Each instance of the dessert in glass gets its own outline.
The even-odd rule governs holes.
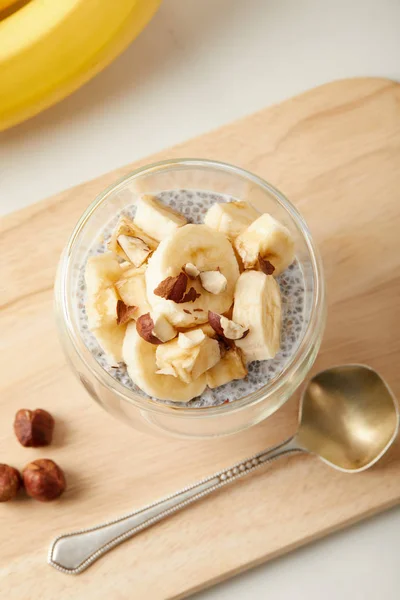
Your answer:
[[[321,262],[305,223],[294,207],[273,187],[258,177],[236,167],[215,161],[182,159],[154,164],[137,170],[103,192],[86,211],[77,225],[61,258],[56,285],[56,311],[63,345],[72,366],[91,395],[107,410],[138,428],[192,437],[218,436],[241,430],[266,418],[285,402],[304,378],[315,358],[321,342],[325,316],[324,286]]]

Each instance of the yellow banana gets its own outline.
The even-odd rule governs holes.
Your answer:
[[[0,0],[0,11],[2,11],[6,9],[6,8],[10,8],[11,6],[17,2],[17,0]],[[3,15],[0,14],[0,18],[3,18]]]
[[[33,0],[0,22],[0,131],[18,123],[54,104],[78,88],[101,70],[126,48],[145,26],[159,7],[161,0],[120,0],[112,2],[108,0],[59,0],[55,2],[47,0]]]

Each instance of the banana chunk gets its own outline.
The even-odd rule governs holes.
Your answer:
[[[250,225],[254,221],[261,215],[250,203],[243,201],[235,201],[237,202],[219,203],[215,203],[207,212],[204,219],[204,223],[211,228],[223,233],[232,241]]]
[[[119,220],[108,243],[108,249],[116,254],[135,267],[140,267],[146,261],[148,257],[156,248],[158,244],[156,241],[135,225],[133,221],[126,216],[122,216]]]
[[[162,240],[174,232],[177,228],[181,227],[187,223],[186,218],[182,215],[163,204],[154,197],[149,195],[144,195],[137,200],[137,208],[134,220],[135,224],[149,235],[158,241]]]
[[[240,276],[236,285],[233,313],[233,320],[250,330],[247,336],[234,342],[242,351],[247,364],[255,360],[265,360],[273,358],[279,352],[282,316],[281,298],[279,286],[274,277],[267,275],[260,271],[246,271]]]
[[[198,328],[193,330],[185,332],[180,332],[178,338],[178,345],[183,349],[189,349],[193,347],[197,346],[206,339],[206,335],[201,328]]]
[[[115,282],[121,274],[121,270],[117,259],[110,253],[106,253],[101,255],[89,257],[85,269],[86,295],[86,309],[88,320],[88,326],[93,331],[101,327],[106,327],[114,324],[116,326],[118,296],[114,286]]]
[[[243,362],[240,351],[235,348],[227,350],[225,354],[217,364],[206,372],[206,378],[207,384],[212,390],[233,380],[242,379],[247,376],[247,370]]]
[[[148,301],[154,311],[160,314],[164,314],[170,323],[176,327],[192,327],[207,322],[208,310],[222,314],[228,310],[232,304],[234,288],[239,275],[238,263],[232,247],[226,236],[209,228],[205,225],[188,224],[178,229],[159,244],[158,248],[149,259],[146,275],[146,285]],[[169,277],[176,277],[181,273],[181,269],[189,263],[195,265],[199,271],[217,271],[222,274],[226,280],[226,286],[224,290],[217,294],[207,291],[203,286],[199,277],[188,282],[188,287],[194,288],[193,300],[178,303],[154,293],[158,286]]]
[[[235,239],[234,245],[243,262],[245,269],[252,269],[257,267],[259,263],[259,257],[270,263],[274,268],[274,276],[278,275],[286,269],[293,261],[295,256],[294,241],[289,230],[270,215],[265,213],[256,220]]]
[[[196,380],[217,363],[220,359],[220,350],[218,341],[207,337],[202,334],[200,343],[191,346],[190,343],[183,347],[181,335],[178,338],[157,347],[156,352],[156,361],[159,371],[170,367],[174,370],[177,376],[182,382],[189,383]],[[191,336],[193,342],[194,334],[192,331]],[[187,333],[185,341],[189,341]]]
[[[93,333],[106,354],[108,362],[113,365],[121,361],[123,339],[126,327],[117,323],[117,304],[119,299],[114,285],[122,273],[118,260],[112,253],[105,253],[101,255],[89,257],[85,270],[86,294],[86,309],[89,328]]]
[[[138,268],[131,268],[123,272],[123,276],[116,282],[115,286],[123,302],[128,306],[134,306],[138,308],[133,317],[137,318],[151,311],[151,308],[147,300],[145,279],[146,265],[143,265]]]
[[[142,339],[136,330],[136,326],[133,322],[128,325],[123,344],[123,359],[127,366],[128,373],[134,383],[148,395],[163,400],[169,400],[179,402],[187,402],[196,397],[202,394],[206,386],[206,382],[205,375],[201,375],[195,380],[189,383],[184,383],[178,378],[174,376],[171,369],[168,374],[156,373],[160,370],[156,363],[156,349],[161,347],[149,343]]]

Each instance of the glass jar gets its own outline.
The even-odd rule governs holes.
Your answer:
[[[61,257],[55,285],[56,317],[63,347],[73,370],[93,399],[110,413],[140,430],[190,437],[212,437],[234,433],[254,425],[267,418],[284,404],[303,380],[314,362],[320,346],[324,328],[326,311],[323,273],[321,260],[305,222],[293,205],[276,189],[258,176],[230,164],[200,159],[179,159],[160,162],[137,169],[102,192],[85,211],[75,228]],[[79,329],[77,286],[80,270],[95,237],[108,221],[123,208],[133,204],[138,194],[146,193],[155,194],[172,189],[200,190],[230,195],[239,200],[248,200],[261,212],[268,212],[288,227],[295,239],[297,259],[303,272],[305,284],[304,309],[306,324],[296,350],[280,373],[260,389],[232,402],[213,407],[193,408],[167,405],[137,394],[123,385],[102,368],[85,344]]]

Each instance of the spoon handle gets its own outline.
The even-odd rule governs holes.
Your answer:
[[[87,529],[59,536],[53,542],[50,548],[48,559],[49,564],[65,573],[72,574],[78,574],[90,566],[94,561],[113,548],[134,535],[209,494],[255,470],[274,459],[289,453],[304,451],[295,444],[295,438],[291,438],[286,441],[272,448],[263,451],[251,457],[179,491],[155,503],[112,521]]]

